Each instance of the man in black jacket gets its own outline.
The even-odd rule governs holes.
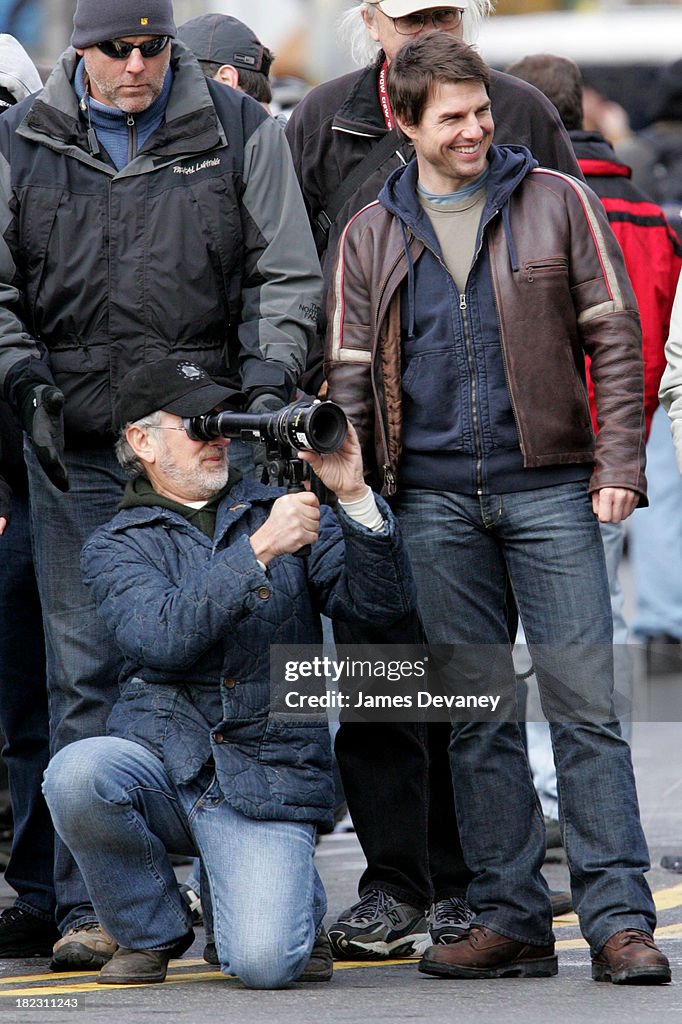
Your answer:
[[[342,912],[329,934],[337,957],[415,955],[432,943],[452,941],[465,929],[471,916],[464,898],[470,876],[461,857],[447,756],[449,728],[440,722],[424,727],[401,722],[357,726],[343,722],[336,738],[336,751],[349,807],[368,865],[359,883],[360,902]],[[375,198],[390,172],[411,158],[412,149],[396,132],[385,85],[387,66],[406,40],[436,29],[470,41],[488,8],[484,0],[462,0],[425,8],[420,0],[384,0],[353,5],[344,16],[356,56],[372,62],[361,69],[314,88],[295,108],[286,129],[321,260],[327,293],[338,237],[349,219]],[[567,136],[555,109],[538,90],[505,74],[493,70],[491,95],[499,143],[528,145],[540,163],[582,177]],[[321,344],[309,356],[305,389],[316,393],[322,383]],[[402,624],[399,639],[416,638],[417,623]],[[347,643],[358,639],[337,627],[336,640]],[[510,609],[510,632],[515,633],[515,612]],[[326,325],[324,311],[318,330],[323,338]]]
[[[112,453],[112,408],[122,377],[131,368],[169,355],[202,365],[215,376],[234,378],[256,413],[287,403],[303,366],[319,303],[319,270],[289,152],[279,126],[249,97],[206,80],[192,54],[176,42],[171,0],[122,0],[115,4],[77,0],[72,40],[41,93],[7,112],[0,123],[0,218],[4,229],[0,257],[0,389],[18,414],[30,442],[27,451],[37,573],[47,639],[52,753],[75,740],[102,733],[116,692],[121,656],[100,620],[79,576],[79,553],[86,536],[115,513],[126,481]],[[62,935],[52,961],[54,969],[98,968],[113,954],[116,944],[99,927],[83,879],[61,843],[56,865],[57,919]]]

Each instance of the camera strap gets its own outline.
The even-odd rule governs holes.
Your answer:
[[[389,130],[343,181],[325,210],[321,211],[315,219],[316,233],[316,241],[319,241],[318,251],[325,247],[326,239],[342,208],[364,181],[368,178],[388,159],[400,150],[402,144],[397,129]]]

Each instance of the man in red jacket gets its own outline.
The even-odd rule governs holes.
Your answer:
[[[658,389],[666,361],[664,351],[677,282],[682,264],[680,244],[669,225],[662,209],[632,183],[630,168],[618,158],[612,147],[600,132],[583,130],[582,77],[578,66],[571,59],[551,54],[539,54],[525,57],[508,68],[508,73],[535,86],[554,104],[569,135],[581,170],[587,182],[600,198],[611,227],[619,242],[638,303],[641,321],[645,382],[645,413],[647,438],[658,402]],[[597,426],[594,408],[593,389],[590,380],[590,401],[595,430]]]

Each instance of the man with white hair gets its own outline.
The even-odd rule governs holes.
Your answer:
[[[467,928],[471,915],[464,896],[470,878],[459,844],[447,755],[449,728],[444,722],[418,725],[410,723],[356,724],[342,722],[336,740],[336,752],[351,816],[368,865],[359,883],[360,902],[342,912],[328,932],[337,958],[405,956],[418,954],[431,944],[452,942]],[[385,86],[388,66],[405,42],[430,31],[441,31],[472,42],[483,18],[493,10],[490,0],[465,0],[424,7],[419,0],[382,0],[351,5],[342,18],[342,28],[348,33],[354,58],[364,67],[314,88],[295,108],[286,130],[323,267],[326,292],[339,236],[350,217],[376,198],[390,172],[411,159],[413,148],[398,135]],[[570,142],[553,105],[535,88],[494,69],[491,73],[491,98],[498,143],[526,145],[541,164],[581,177]],[[309,353],[305,389],[315,393],[322,381],[321,356]],[[361,637],[335,624],[336,642],[357,642]],[[325,336],[325,315],[319,324],[319,337]],[[385,481],[375,479],[373,485],[380,489]]]
[[[286,130],[313,227],[318,231],[318,250],[334,252],[336,238],[350,217],[369,201],[373,201],[388,175],[407,155],[396,133],[385,90],[385,72],[392,58],[407,40],[430,30],[446,31],[468,42],[474,42],[482,19],[493,10],[491,0],[462,0],[423,8],[418,0],[380,0],[352,5],[341,18],[341,30],[347,35],[354,58],[363,68],[317,86],[295,107]],[[539,91],[503,73],[492,70],[492,101],[503,144],[526,144],[540,163],[582,178],[572,148],[554,107]],[[329,217],[330,205],[353,169],[389,134],[395,144],[386,143],[383,160],[360,180],[333,217]]]

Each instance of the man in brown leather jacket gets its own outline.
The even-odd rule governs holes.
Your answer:
[[[329,933],[336,957],[353,959],[416,955],[432,942],[446,942],[466,929],[471,914],[464,898],[470,876],[459,847],[447,757],[447,723],[384,722],[358,723],[342,721],[334,745],[349,809],[367,864],[357,886],[361,900],[339,914]],[[411,159],[413,147],[396,130],[385,88],[386,67],[409,38],[434,30],[473,42],[482,19],[491,11],[487,0],[462,0],[430,6],[425,0],[385,0],[350,4],[341,22],[359,69],[314,87],[295,108],[286,128],[296,171],[316,238],[327,293],[339,236],[349,218],[375,199],[390,172]],[[553,105],[538,90],[500,71],[491,71],[491,95],[496,111],[499,142],[527,145],[541,164],[581,177],[570,142]],[[322,381],[322,342],[325,326],[323,310],[315,346],[309,350],[307,369],[300,386],[316,394]],[[371,640],[390,641],[385,634],[375,638],[336,622],[333,627],[338,644]],[[395,630],[399,643],[415,637],[420,627],[414,620]],[[510,636],[516,633],[516,614],[510,599]]]
[[[507,698],[514,693],[514,671],[504,610],[509,581],[523,622],[553,740],[559,782],[562,836],[572,877],[573,901],[592,954],[594,980],[618,983],[659,983],[671,980],[668,962],[654,944],[655,910],[647,883],[648,853],[640,822],[630,755],[614,711],[609,591],[598,522],[619,522],[646,500],[639,317],[619,248],[596,197],[581,181],[538,166],[525,147],[494,146],[488,69],[474,50],[444,33],[432,33],[408,43],[393,60],[386,76],[389,99],[400,129],[414,143],[416,159],[390,176],[378,200],[355,216],[342,235],[330,299],[326,368],[330,396],[349,413],[400,520],[416,577],[419,607],[430,645],[458,645],[451,662],[470,685],[486,683]],[[450,758],[463,854],[474,876],[467,892],[475,917],[467,934],[426,951],[420,970],[447,977],[551,976],[557,969],[548,890],[540,873],[546,841],[518,724],[512,717],[453,722]],[[585,387],[584,354],[590,355],[600,430],[594,442]]]

